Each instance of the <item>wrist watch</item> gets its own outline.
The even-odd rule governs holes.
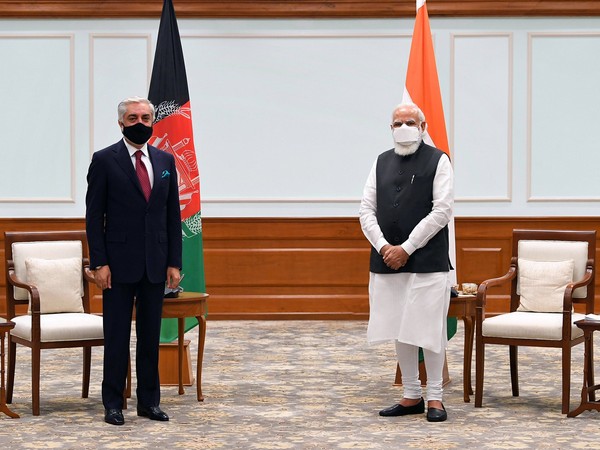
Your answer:
[[[102,268],[103,267],[105,266],[103,265],[99,265],[101,266],[97,266],[93,269],[96,271]]]

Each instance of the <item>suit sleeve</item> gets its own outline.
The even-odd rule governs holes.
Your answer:
[[[169,245],[168,246],[168,256],[167,263],[169,267],[173,267],[182,268],[182,235],[179,191],[177,177],[177,170],[175,164],[174,158],[170,158],[171,166],[169,170],[172,175],[170,179],[169,193],[167,201],[167,221]]]
[[[88,187],[86,195],[86,231],[90,253],[90,266],[91,268],[108,264],[108,260],[105,245],[105,232],[104,228],[107,196],[107,174],[104,166],[97,153],[95,153],[90,164],[87,177]]]

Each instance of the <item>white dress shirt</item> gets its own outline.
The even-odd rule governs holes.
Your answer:
[[[153,187],[154,177],[153,169],[151,161],[148,154],[148,147],[146,142],[141,149],[143,155],[141,159],[145,166],[147,170],[149,178],[151,188]],[[135,171],[136,160],[135,153],[139,150],[128,143],[126,139],[122,139],[130,155],[131,160]]]

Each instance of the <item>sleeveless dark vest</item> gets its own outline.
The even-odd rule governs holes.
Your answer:
[[[440,157],[446,157],[445,153],[423,142],[413,155],[400,156],[392,150],[383,153],[378,157],[376,173],[377,220],[385,238],[392,245],[398,245],[404,242],[417,224],[432,211],[433,203],[433,183]],[[383,257],[373,248],[371,249],[370,264],[370,271],[376,273],[420,273],[445,272],[450,271],[448,227],[441,229],[423,248],[417,250],[410,256],[406,265],[397,270],[390,269],[384,262]]]

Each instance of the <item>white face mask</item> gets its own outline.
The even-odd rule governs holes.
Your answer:
[[[404,124],[401,126],[393,129],[393,137],[395,142],[401,145],[407,146],[416,142],[421,138],[421,132],[419,127],[412,127]]]

